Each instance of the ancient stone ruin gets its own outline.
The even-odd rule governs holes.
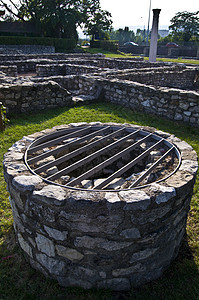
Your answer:
[[[159,277],[177,255],[186,229],[186,221],[198,166],[196,153],[188,144],[172,135],[151,128],[125,124],[103,124],[99,123],[82,123],[59,126],[24,137],[13,145],[4,156],[4,171],[14,218],[14,226],[18,242],[30,264],[47,276],[56,279],[62,286],[79,286],[85,288],[106,288],[114,290],[127,290]],[[132,109],[150,113],[174,120],[183,121],[195,126],[199,126],[199,92],[198,69],[191,65],[164,63],[148,63],[141,58],[127,59],[109,59],[101,55],[79,54],[70,54],[14,55],[0,55],[0,88],[1,100],[10,113],[25,113],[50,108],[69,106],[96,101],[112,102]]]
[[[14,218],[14,226],[18,242],[31,266],[47,276],[57,280],[61,286],[78,286],[86,289],[93,288],[102,288],[116,290],[128,290],[159,277],[177,256],[186,228],[186,222],[198,166],[196,153],[191,146],[172,135],[152,128],[126,124],[98,123],[81,123],[58,126],[24,137],[15,143],[4,156],[4,172],[10,197],[10,201]]]
[[[60,54],[22,55],[18,54],[14,55],[0,55],[1,66],[0,85],[1,100],[8,109],[8,113],[18,113],[34,111],[63,106],[71,106],[81,103],[90,103],[93,101],[105,101],[114,103],[128,107],[133,110],[137,110],[161,116],[173,120],[186,122],[195,126],[199,126],[199,83],[197,75],[199,72],[197,66],[189,65],[157,62],[155,63],[149,63],[141,58],[125,59],[116,59],[106,58],[102,55],[78,54]]]

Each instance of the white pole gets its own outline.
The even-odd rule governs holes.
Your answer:
[[[153,9],[153,20],[152,29],[151,38],[149,54],[149,62],[154,62],[156,61],[157,49],[158,31],[159,16],[161,9]]]
[[[146,45],[148,45],[149,31],[150,19],[151,5],[151,0],[150,0],[149,9],[148,22],[147,32],[147,36]]]

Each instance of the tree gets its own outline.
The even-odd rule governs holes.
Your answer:
[[[122,29],[121,28],[115,31],[112,31],[110,35],[110,36],[112,40],[118,40],[120,44],[124,44],[125,42],[134,41],[135,41],[135,35],[134,31],[129,30],[129,27],[124,27],[126,28]]]
[[[145,28],[144,30],[140,29],[137,29],[135,40],[135,42],[139,44],[140,45],[144,45],[145,43],[147,34]]]
[[[173,32],[172,31],[172,35],[176,35],[181,36],[184,41],[186,42],[190,41],[190,39],[194,37],[197,39],[199,38],[199,11],[191,13],[192,12],[183,11],[185,12],[178,12],[171,20],[171,24],[169,27]]]
[[[104,10],[101,9],[100,4],[100,0],[83,0],[82,2],[83,30],[86,35],[91,35],[93,40],[94,39],[105,39],[106,35],[106,32],[112,29],[112,24],[111,15],[108,11]]]
[[[92,34],[105,30],[110,28],[112,23],[110,19],[111,15],[106,11],[102,10],[100,6],[99,0],[0,0],[1,5],[7,12],[5,19],[9,15],[14,19],[23,22],[30,22],[35,25],[40,33],[40,35],[52,37],[58,37],[62,38],[73,37],[77,39],[77,26],[84,25],[84,30]]]

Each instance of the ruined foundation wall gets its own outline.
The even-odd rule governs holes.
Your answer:
[[[25,113],[33,111],[33,112],[48,109],[57,108],[55,107],[72,106],[73,104],[71,94],[57,83],[53,81],[49,81],[45,82],[41,82],[37,83],[31,82],[26,82],[20,85],[19,84],[8,86],[0,86],[0,93],[3,105],[5,105],[7,109],[8,114],[19,113]]]
[[[43,108],[52,108],[61,105],[61,106],[68,105],[73,102],[68,101],[68,96],[67,91],[78,90],[78,94],[90,95],[95,88],[101,86],[102,90],[101,94],[106,101],[125,106],[133,110],[143,111],[168,118],[168,119],[187,122],[195,126],[199,126],[199,95],[197,92],[170,88],[156,88],[152,86],[126,80],[112,79],[103,79],[99,76],[88,75],[76,75],[62,76],[44,77],[43,79],[35,78],[33,82],[27,83],[20,85],[12,85],[8,87],[4,86],[0,86],[1,102],[8,108],[8,112],[26,112]]]
[[[15,52],[13,51],[19,52],[24,54],[21,55],[28,54],[38,54],[47,53],[45,54],[55,53],[55,47],[53,46],[35,45],[0,45],[0,47],[5,53],[11,51]]]
[[[137,82],[148,85],[152,85],[162,87],[170,87],[182,89],[187,89],[194,90],[199,89],[199,82],[194,83],[194,81],[196,74],[196,70],[193,68],[187,68],[183,70],[182,69],[174,68],[157,68],[151,70],[147,69],[140,71],[139,70],[132,72],[124,72],[124,74],[119,74],[118,73],[117,78],[123,80],[127,80]]]
[[[156,88],[152,86],[126,80],[112,79],[103,79],[90,76],[78,76],[73,79],[78,81],[77,83],[82,90],[83,93],[88,94],[93,85],[101,85],[103,88],[103,94],[106,101],[125,106],[133,110],[143,111],[171,119],[171,120],[182,121],[189,123],[195,126],[199,126],[199,93],[192,91],[182,90],[174,88]]]

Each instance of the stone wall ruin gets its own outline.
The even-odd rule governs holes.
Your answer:
[[[48,185],[39,177],[32,174],[24,163],[24,152],[33,140],[50,132],[46,130],[26,137],[14,144],[4,156],[4,173],[10,195],[10,201],[14,218],[14,226],[19,244],[31,265],[36,269],[55,279],[63,286],[79,286],[85,288],[108,288],[114,290],[126,290],[159,277],[176,257],[186,229],[186,221],[198,166],[196,154],[188,144],[166,133],[156,132],[176,145],[181,152],[182,162],[177,172],[159,184],[155,183],[141,190],[135,190],[111,192],[102,191],[100,192],[83,190],[78,192],[55,185]],[[79,102],[107,101],[126,106],[133,110],[138,110],[199,126],[199,82],[193,82],[198,71],[195,66],[186,66],[181,64],[149,63],[139,59],[108,59],[101,55],[63,54],[19,55],[0,55],[1,65],[0,72],[0,90],[1,100],[8,109],[8,113],[26,113],[38,110],[63,106],[72,106]],[[60,130],[68,125],[51,128],[52,132]],[[72,124],[68,126],[78,126],[81,124]]]
[[[188,66],[183,64],[165,63],[160,62],[152,63],[145,61],[141,58],[127,59],[129,58],[117,59],[106,58],[102,55],[78,54],[70,54],[12,55],[0,55],[1,66],[0,87],[1,100],[8,109],[8,113],[17,113],[33,111],[48,108],[53,108],[59,106],[69,106],[86,101],[91,102],[97,100],[104,100],[126,106],[130,108],[165,117],[172,120],[183,121],[195,126],[199,126],[199,81],[194,81],[195,77],[198,72],[198,68],[192,65]]]

